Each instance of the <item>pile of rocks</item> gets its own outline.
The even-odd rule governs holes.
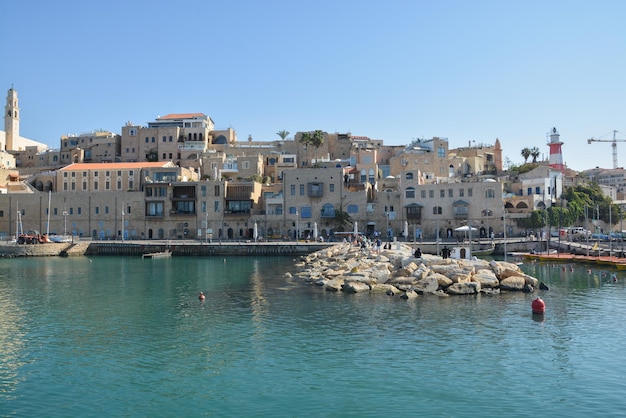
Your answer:
[[[398,243],[395,249],[384,250],[379,253],[368,249],[364,249],[344,243],[309,254],[295,265],[301,269],[294,275],[308,282],[321,286],[330,291],[342,291],[350,293],[369,292],[382,292],[408,299],[416,297],[420,294],[433,294],[441,296],[486,293],[498,293],[502,290],[532,292],[538,285],[537,279],[522,272],[518,265],[505,262],[476,259],[472,260],[458,260],[423,254],[422,258],[414,258],[410,247]]]

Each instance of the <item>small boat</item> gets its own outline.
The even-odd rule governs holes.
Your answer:
[[[171,257],[171,252],[167,250],[160,252],[144,253],[141,258],[152,258],[150,259],[158,258],[162,258]]]
[[[455,259],[470,259],[470,250],[469,246],[454,246],[450,252],[450,258]],[[488,248],[471,248],[471,257],[477,256],[487,256],[492,254],[496,245],[492,245]]]

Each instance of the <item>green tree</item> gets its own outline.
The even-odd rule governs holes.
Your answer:
[[[524,164],[526,164],[528,159],[531,155],[531,149],[527,147],[525,147],[521,150],[521,154],[524,159]]]
[[[541,154],[539,149],[536,146],[530,149],[530,156],[532,156],[532,163],[537,163],[537,159],[539,156]]]
[[[282,130],[276,133],[283,141],[288,136],[290,132],[285,130]]]
[[[324,143],[325,139],[323,130],[316,130],[312,132],[303,132],[299,141],[299,142],[303,144],[307,147],[312,146],[315,148],[315,160],[317,165],[318,155],[318,150]]]
[[[353,221],[350,215],[346,212],[339,205],[335,207],[334,215],[334,224],[337,228],[338,231],[344,231],[347,224],[348,225],[352,225]]]

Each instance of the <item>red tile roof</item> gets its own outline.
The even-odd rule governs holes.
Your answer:
[[[181,114],[170,114],[163,116],[157,118],[157,120],[178,119],[190,119],[194,118],[199,117],[205,118],[207,116],[202,113],[185,113]]]
[[[60,171],[85,170],[98,170],[131,169],[154,168],[163,168],[176,167],[172,162],[166,161],[168,162],[135,162],[113,163],[74,163],[60,169]]]

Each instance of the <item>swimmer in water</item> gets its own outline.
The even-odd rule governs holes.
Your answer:
[[[199,297],[198,296],[199,300],[205,300],[205,296],[203,292],[200,292]]]

